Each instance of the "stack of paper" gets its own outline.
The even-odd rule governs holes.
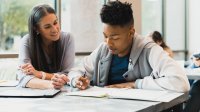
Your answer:
[[[8,81],[4,80],[0,80],[0,87],[13,87],[17,86],[18,82],[19,81],[13,80]]]
[[[0,88],[0,97],[21,97],[34,98],[38,98],[45,97],[50,98],[54,96],[60,92],[60,90],[50,89],[43,89],[45,90],[39,89],[23,88],[18,88],[16,87],[12,88],[8,88],[4,87],[6,88]]]
[[[128,99],[145,100],[151,101],[168,102],[182,95],[184,93],[180,93],[165,91],[148,90],[140,89],[128,89],[122,88],[124,89],[113,88],[109,88],[93,87],[88,88],[90,89],[79,91],[66,93],[66,95],[80,96],[95,97],[106,97],[111,98]]]

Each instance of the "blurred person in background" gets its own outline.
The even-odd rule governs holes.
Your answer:
[[[164,41],[162,36],[160,32],[156,31],[153,32],[149,35],[155,43],[156,43],[161,46],[164,50],[165,51],[167,52],[169,56],[173,58],[174,55],[172,49],[171,51],[170,47],[168,47],[166,43]]]

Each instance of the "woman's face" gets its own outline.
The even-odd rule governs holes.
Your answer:
[[[40,34],[43,40],[43,41],[48,42],[57,41],[60,37],[60,25],[58,21],[57,16],[54,14],[48,14],[42,18],[41,19],[38,24],[38,31]]]

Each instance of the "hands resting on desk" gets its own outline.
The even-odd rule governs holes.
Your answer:
[[[133,82],[128,82],[124,83],[116,84],[106,86],[104,87],[113,88],[135,88],[135,83]]]
[[[74,79],[74,83],[73,86],[80,89],[80,90],[84,90],[85,89],[89,86],[89,82],[90,82],[88,78],[89,77],[84,77],[80,76],[82,77],[78,77]],[[65,83],[66,84],[68,81],[69,83],[69,80],[67,76],[65,75],[66,76],[59,77],[55,77],[52,79],[53,83],[52,83],[54,86],[54,88],[59,89],[63,87]]]
[[[30,79],[32,80],[28,82],[26,86],[26,87],[42,89],[46,89],[53,88],[58,89],[62,88],[64,84],[65,84],[70,81],[69,80],[68,77],[64,74],[56,74],[48,73],[41,71],[36,70],[31,63],[28,63],[24,64],[20,66],[19,65],[19,70],[20,70],[26,75],[33,75],[36,77],[32,79]]]
[[[51,83],[50,86],[46,87],[43,88],[53,88],[58,89],[62,88],[65,84],[69,82],[68,76],[67,76],[63,74],[54,74],[51,78],[52,82],[48,82]],[[80,76],[80,77],[75,78],[73,85],[75,87],[81,89],[79,90],[84,90],[89,86],[90,82],[91,81],[87,78],[89,77],[84,76]],[[21,67],[22,71],[28,75],[32,75],[31,74],[36,76],[36,77],[40,78],[43,76],[39,76],[42,74],[37,72],[41,72],[36,70],[35,69],[32,65],[28,63],[29,64],[26,64],[22,66]],[[113,88],[134,88],[134,83],[132,82],[126,82],[128,83],[115,84],[106,86],[104,87]],[[31,83],[26,86],[28,87],[32,87],[34,84]],[[33,80],[34,82],[38,82],[39,81],[35,79],[35,81]],[[43,83],[48,83],[46,81],[44,82],[40,82]],[[34,88],[38,88],[40,87],[36,87]],[[49,84],[45,84],[47,85]]]
[[[54,76],[50,79],[53,81],[52,84],[55,89],[59,89],[63,87],[65,83],[66,84],[68,81],[69,83],[69,80],[67,76],[63,74],[59,75],[60,74],[54,74]]]
[[[81,90],[83,90],[87,89],[88,85],[89,87],[90,81],[88,78],[89,77],[84,77],[80,76],[82,77],[76,77],[78,78],[74,79],[74,83],[73,86]],[[133,82],[128,82],[124,83],[116,84],[106,86],[104,87],[111,88],[135,88],[135,83]],[[67,78],[67,76],[63,77],[57,77],[57,79],[55,80],[53,80],[54,88],[58,88],[56,89],[62,88],[63,84],[64,86],[64,81],[65,81],[67,80],[63,78]],[[56,80],[60,80],[61,81],[56,81]],[[66,81],[65,83],[67,83]]]
[[[64,74],[55,74],[48,78],[47,76],[46,78],[46,74],[48,73],[45,73],[45,77],[44,80],[47,79],[45,80],[50,80],[51,78],[51,81],[50,82],[37,80],[37,79],[32,80],[32,84],[29,80],[29,84],[27,84],[27,87],[32,87],[37,88],[41,88],[41,87],[36,87],[34,83],[38,83],[38,81],[39,81],[44,84],[45,82],[45,85],[49,85],[47,87],[43,87],[42,88],[53,88],[58,89],[62,88],[65,84],[69,82],[68,76],[67,76]],[[21,68],[19,69],[23,70],[21,71],[28,75],[33,75],[38,78],[40,79],[44,79],[43,78],[42,74],[40,73],[41,71],[34,70],[36,69],[31,65],[33,64],[28,63],[26,64],[25,64],[19,67]],[[74,79],[76,80],[74,80],[72,85],[75,87],[81,89],[79,90],[83,90],[85,89],[89,86],[90,82],[90,81],[87,76],[83,75],[85,76],[81,76]],[[134,88],[134,83],[132,82],[126,82],[128,83],[124,83],[109,85],[104,87],[113,88]],[[36,85],[37,86],[39,84]]]

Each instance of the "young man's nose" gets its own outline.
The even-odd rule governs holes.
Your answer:
[[[113,44],[112,39],[108,38],[106,38],[106,42],[108,45],[112,45]]]

